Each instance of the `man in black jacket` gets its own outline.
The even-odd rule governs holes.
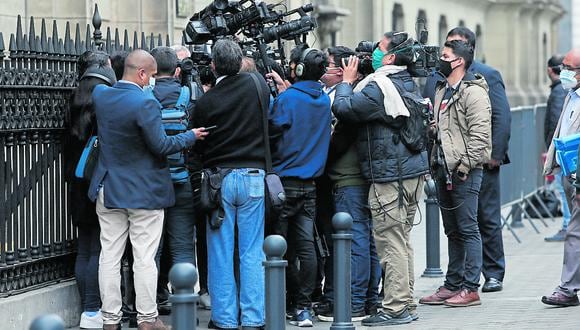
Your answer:
[[[409,323],[418,317],[413,296],[414,273],[413,268],[413,250],[410,243],[410,232],[414,223],[415,212],[422,192],[423,176],[428,170],[426,151],[416,153],[411,151],[401,140],[400,131],[410,115],[394,84],[397,84],[409,92],[418,94],[418,88],[407,71],[407,65],[411,64],[411,58],[405,55],[407,36],[403,33],[386,33],[379,43],[373,54],[373,66],[376,72],[359,83],[353,92],[352,85],[357,79],[358,58],[354,57],[349,58],[348,65],[344,68],[343,82],[337,86],[333,108],[333,112],[339,120],[348,123],[361,125],[358,136],[358,154],[362,175],[366,181],[370,183],[369,202],[371,209],[375,242],[381,265],[385,272],[383,309],[361,322],[365,326],[380,326]]]
[[[212,313],[209,328],[216,329],[237,329],[240,322],[243,329],[257,329],[264,326],[265,320],[264,274],[262,264],[264,257],[263,251],[265,210],[264,197],[265,155],[262,110],[251,73],[239,73],[243,55],[239,45],[228,39],[221,39],[213,46],[212,59],[212,68],[218,76],[215,87],[206,92],[197,102],[193,117],[194,125],[217,126],[204,142],[196,146],[196,150],[200,153],[204,169],[220,168],[223,176],[221,184],[221,202],[224,215],[221,224],[217,220],[219,210],[213,210],[207,231],[208,263],[208,283],[212,307]],[[238,236],[240,285],[238,289],[234,276],[234,248],[236,227]],[[268,88],[263,78],[255,73],[261,87],[262,99],[269,100]]]
[[[561,71],[560,66],[565,58],[561,55],[553,55],[548,61],[547,73],[551,81],[550,92],[547,102],[544,127],[544,135],[546,147],[549,148],[562,111],[567,92],[562,86],[559,76]],[[554,175],[555,187],[560,195],[559,198],[563,215],[562,223],[562,227],[557,233],[552,236],[543,238],[548,242],[559,242],[564,241],[566,232],[571,216],[569,206],[566,200],[564,189],[562,185],[562,175],[559,173]]]
[[[488,163],[484,166],[483,177],[478,203],[478,221],[483,247],[483,265],[482,272],[486,281],[482,288],[482,292],[502,291],[503,286],[502,282],[505,274],[505,259],[503,245],[501,218],[500,177],[500,165],[509,164],[508,150],[511,127],[511,114],[501,74],[493,68],[478,61],[473,61],[467,72],[483,75],[489,87],[489,94],[492,110],[492,149],[491,158]],[[447,41],[456,40],[461,40],[468,43],[475,49],[476,35],[466,27],[456,27],[447,33]],[[422,96],[431,98],[432,104],[434,104],[436,82],[446,80],[439,72],[435,72],[432,76],[428,78]]]

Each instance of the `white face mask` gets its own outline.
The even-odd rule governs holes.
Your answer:
[[[565,90],[569,90],[574,88],[578,85],[578,81],[575,77],[576,75],[576,71],[566,70],[565,69],[560,72],[560,80],[562,84],[562,86]]]
[[[154,77],[150,77],[149,82],[149,86],[151,86],[151,88],[154,88],[155,84],[155,79]]]

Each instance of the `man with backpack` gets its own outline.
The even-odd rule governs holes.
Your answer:
[[[167,287],[168,273],[172,265],[183,262],[194,263],[194,245],[193,240],[194,234],[195,216],[192,193],[192,189],[186,164],[185,150],[166,157],[169,163],[171,176],[175,193],[175,205],[166,209],[166,221],[160,246],[156,258],[161,259],[161,253],[165,256],[171,256],[170,262],[166,263],[162,260],[158,261],[160,265],[160,278],[158,290],[158,303],[160,308],[167,309],[169,296]],[[186,86],[181,86],[180,82],[175,76],[178,63],[178,59],[174,50],[168,47],[156,47],[150,52],[156,61],[158,70],[152,92],[154,97],[158,100],[162,107],[161,114],[163,125],[167,135],[174,135],[186,131],[188,127],[188,120],[190,116],[190,89]]]
[[[428,170],[424,133],[415,124],[423,121],[422,114],[427,107],[419,93],[418,88],[406,68],[412,63],[411,42],[406,33],[390,32],[384,35],[373,52],[372,62],[375,73],[362,80],[353,91],[352,85],[357,79],[358,58],[350,57],[343,74],[343,82],[337,86],[332,110],[339,121],[360,125],[358,136],[358,157],[363,177],[370,183],[369,200],[374,230],[374,238],[381,265],[385,272],[383,308],[361,322],[365,326],[382,326],[408,323],[418,318],[413,298],[414,268],[413,250],[410,241],[410,235],[423,185],[423,176]]]

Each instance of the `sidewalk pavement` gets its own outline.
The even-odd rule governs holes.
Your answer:
[[[542,295],[549,294],[559,283],[563,252],[563,243],[545,243],[543,237],[550,236],[560,229],[561,219],[557,218],[555,222],[546,219],[548,227],[544,227],[539,220],[534,220],[541,233],[537,234],[525,219],[523,228],[514,229],[523,241],[519,244],[505,228],[503,234],[507,268],[503,291],[495,293],[480,293],[482,305],[468,308],[455,308],[419,305],[418,310],[421,319],[410,324],[397,326],[368,328],[363,326],[358,322],[354,324],[358,330],[388,328],[405,330],[406,329],[491,329],[562,330],[580,329],[580,307],[556,308],[542,304],[540,300]],[[421,276],[426,264],[424,218],[422,223],[413,229],[412,236],[415,252],[415,299],[431,293],[442,284],[444,278],[425,278]],[[445,271],[447,260],[447,242],[441,225],[441,268]],[[200,319],[199,329],[206,329],[210,315],[209,311],[200,310],[198,314]],[[312,329],[329,329],[332,323],[316,322]],[[166,324],[170,324],[170,317],[162,317]],[[299,328],[287,324],[287,329],[297,329]],[[423,206],[421,214],[425,214]]]

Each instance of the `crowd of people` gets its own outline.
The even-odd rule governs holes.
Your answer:
[[[484,276],[483,292],[501,291],[506,270],[501,230],[499,167],[510,162],[507,154],[511,115],[500,72],[474,59],[476,34],[464,27],[451,29],[441,53],[440,66],[421,91],[409,69],[415,59],[407,54],[407,33],[386,32],[375,45],[372,55],[373,74],[358,73],[359,59],[354,51],[342,45],[321,51],[301,43],[291,51],[288,72],[264,70],[264,65],[244,55],[239,45],[231,39],[220,39],[212,46],[212,74],[201,85],[182,85],[181,62],[191,56],[187,48],[178,46],[109,54],[91,50],[78,58],[79,85],[73,94],[67,120],[69,130],[65,150],[73,219],[78,228],[78,252],[75,270],[82,303],[81,328],[120,329],[124,314],[129,312],[122,293],[131,281],[122,280],[121,264],[128,259],[134,273],[122,275],[133,280],[138,329],[167,329],[158,315],[170,312],[168,272],[173,264],[184,262],[198,265],[201,306],[212,310],[209,329],[263,329],[265,325],[264,236],[279,233],[287,240],[287,316],[291,325],[312,328],[314,320],[333,321],[333,289],[332,259],[331,218],[335,212],[347,212],[353,217],[351,262],[352,320],[367,326],[383,326],[409,323],[418,320],[417,304],[463,307],[480,304],[480,276]],[[414,253],[410,238],[426,178],[434,177],[448,245],[449,263],[443,285],[432,295],[415,300],[414,291]],[[577,269],[577,243],[570,243],[562,286],[546,301],[572,301],[578,288]],[[98,136],[100,155],[90,182],[74,177],[74,169],[89,137]],[[269,212],[265,178],[273,172],[280,177],[285,196],[280,212]],[[551,134],[556,137],[578,131],[576,120],[567,120]],[[433,111],[424,132],[417,131],[418,115],[425,105]],[[565,68],[579,73],[580,56],[577,52],[564,59]],[[568,97],[562,114],[579,105],[576,94]],[[573,215],[567,231],[577,227],[577,207],[571,207]],[[209,208],[204,194],[210,186],[214,193]],[[429,138],[417,145],[424,133]],[[550,153],[545,164],[552,164]]]

